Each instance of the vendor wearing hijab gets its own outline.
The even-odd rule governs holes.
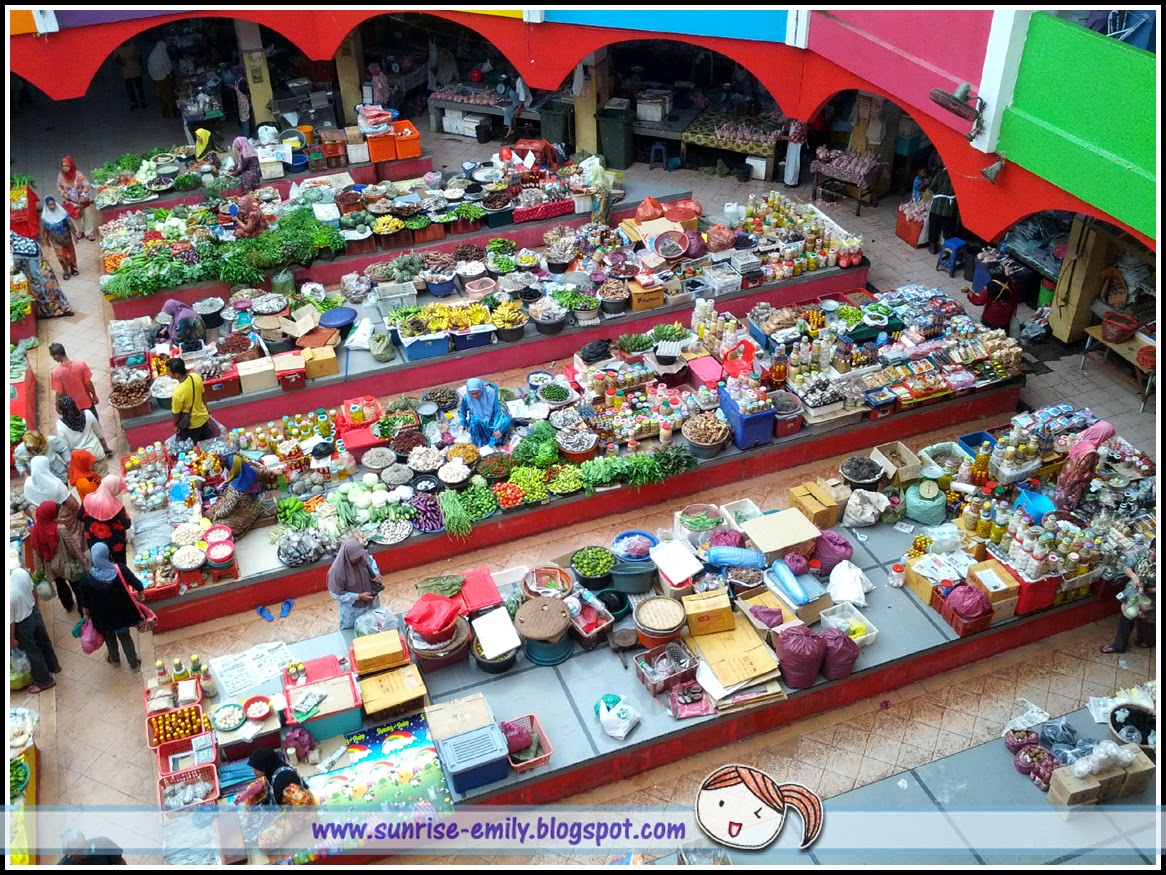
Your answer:
[[[358,617],[370,608],[378,607],[381,576],[372,558],[356,538],[348,538],[341,546],[328,572],[327,583],[329,592],[339,606],[339,630],[352,629]]]
[[[233,175],[238,178],[243,191],[250,192],[259,186],[261,179],[261,174],[258,157],[255,149],[247,137],[241,136],[234,139],[232,146],[232,156],[234,160],[234,166]]]
[[[92,453],[85,450],[77,450],[72,455],[70,462],[68,474],[69,485],[75,488],[79,499],[83,502],[87,496],[95,492],[101,481],[101,476],[92,469],[96,461]]]
[[[65,280],[78,275],[77,258],[75,243],[82,236],[69,214],[58,205],[54,197],[46,195],[41,216],[41,223],[44,235],[52,247],[62,268],[62,276]]]
[[[472,442],[478,446],[493,446],[505,440],[513,422],[505,406],[499,401],[497,389],[478,378],[471,378],[466,385],[466,390],[460,402],[459,416],[462,426],[469,429]]]
[[[37,430],[26,431],[22,441],[13,452],[14,465],[19,474],[26,477],[30,471],[29,464],[34,457],[43,456],[48,460],[52,474],[63,482],[67,481],[70,463],[70,451],[67,444],[59,437],[55,435],[48,436]]]
[[[171,317],[169,323],[158,330],[158,337],[166,339],[177,345],[184,350],[188,344],[195,350],[201,350],[206,334],[205,324],[199,315],[190,305],[172,298],[164,304],[161,312]]]
[[[316,805],[313,795],[303,785],[303,780],[296,770],[285,761],[277,751],[269,748],[257,748],[248,759],[248,764],[254,771],[257,781],[240,794],[238,801],[251,805],[277,806],[282,805]]]
[[[53,580],[62,604],[67,612],[73,609],[77,581],[88,566],[89,559],[75,511],[50,499],[41,502],[36,509],[36,520],[30,532],[29,540],[34,562],[34,571],[41,573],[47,579]]]
[[[262,514],[262,507],[258,495],[262,486],[259,473],[240,453],[218,456],[224,472],[225,481],[222,495],[208,516],[212,522],[230,527],[235,541],[246,534]]]
[[[125,563],[128,552],[128,543],[133,524],[119,495],[125,490],[123,478],[115,474],[103,478],[95,491],[84,499],[80,517],[86,544],[90,548],[100,543],[105,545],[116,562]]]
[[[205,128],[200,128],[195,131],[195,161],[199,164],[209,164],[217,170],[219,166],[219,158],[217,152],[221,149],[221,145],[215,135]]]
[[[114,563],[105,544],[97,543],[91,548],[91,569],[82,575],[77,587],[78,603],[82,613],[104,637],[107,649],[106,661],[111,665],[120,666],[119,641],[125,653],[130,669],[136,671],[140,666],[131,631],[143,619],[137,603],[127,587],[141,593],[144,588],[141,582],[122,561]]]
[[[1077,442],[1071,447],[1066,461],[1057,479],[1054,501],[1058,509],[1064,511],[1076,510],[1095,475],[1099,458],[1098,447],[1116,435],[1114,427],[1106,421],[1100,421],[1079,433]]]
[[[241,197],[238,201],[235,234],[235,239],[246,239],[258,237],[267,227],[266,220],[262,213],[261,208],[249,194]]]

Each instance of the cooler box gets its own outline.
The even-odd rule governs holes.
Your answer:
[[[772,409],[746,415],[740,412],[737,404],[723,387],[720,391],[720,405],[732,429],[734,443],[740,449],[748,449],[772,442],[775,434],[775,421],[776,411]]]
[[[719,361],[711,356],[703,356],[689,361],[689,366],[692,376],[694,385],[698,386],[702,384],[711,389],[717,388],[717,383],[724,377],[724,371]]]
[[[355,675],[347,673],[340,676],[297,688],[295,693],[289,697],[285,714],[287,726],[303,726],[317,743],[336,736],[359,731],[362,724],[362,701]],[[327,693],[327,697],[321,702],[316,713],[302,721],[297,720],[292,709],[292,698],[300,692],[318,687]]]
[[[507,742],[497,724],[492,724],[437,742],[439,758],[454,790],[463,794],[485,785],[506,779],[509,771]]]

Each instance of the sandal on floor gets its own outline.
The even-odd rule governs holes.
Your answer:
[[[274,617],[266,606],[262,605],[256,608],[257,614],[267,622],[274,622]]]
[[[107,663],[111,665],[119,668],[121,664],[120,659],[115,659],[107,655],[106,659]]]
[[[1112,645],[1106,645],[1100,648],[1100,652],[1104,654],[1120,654],[1126,652],[1123,650],[1117,650],[1112,647]]]
[[[55,682],[42,686],[35,685],[27,688],[28,693],[38,694],[54,687],[55,686]]]

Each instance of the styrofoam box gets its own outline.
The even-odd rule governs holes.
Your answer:
[[[462,119],[453,119],[447,114],[442,117],[442,129],[444,133],[458,135],[463,135],[464,128]]]
[[[282,162],[265,162],[260,164],[261,178],[265,180],[269,180],[282,178],[285,174],[285,170]]]
[[[472,113],[467,113],[463,116],[462,123],[462,136],[476,137],[476,129],[478,124],[485,119],[485,115],[481,115]]]
[[[451,120],[456,121],[460,124],[463,120],[466,113],[464,110],[446,109],[445,108],[443,117]]]
[[[751,499],[746,498],[725,504],[721,507],[722,515],[728,522],[731,528],[739,532],[742,531],[740,524],[737,523],[733,513],[746,510],[751,512],[756,516],[760,516],[762,513],[760,509]]]
[[[364,163],[368,163],[370,159],[369,147],[366,141],[359,144],[347,144],[347,157],[349,165]]]
[[[765,178],[768,162],[766,158],[757,156],[746,156],[745,163],[749,166],[751,173],[751,179],[760,180]]]

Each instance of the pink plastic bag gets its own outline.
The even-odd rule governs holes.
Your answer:
[[[819,636],[803,625],[786,629],[779,634],[779,658],[782,678],[790,687],[802,689],[812,686],[822,666],[826,652],[826,642]]]
[[[732,530],[721,530],[723,531],[714,532],[710,539],[709,543],[711,547],[720,546],[743,548],[746,546],[744,535],[738,531]]]
[[[812,557],[820,562],[822,574],[829,574],[840,562],[851,559],[853,555],[853,547],[846,538],[830,530],[822,531]]]
[[[499,724],[499,728],[506,739],[509,752],[515,754],[530,747],[532,740],[530,727],[516,721],[505,721]]]
[[[963,619],[975,619],[987,614],[992,610],[987,594],[975,586],[961,585],[952,590],[946,601],[948,606]]]
[[[809,567],[806,557],[796,553],[791,552],[784,557],[784,561],[794,575],[799,576],[808,573]]]
[[[84,653],[88,655],[96,652],[105,646],[105,639],[92,623],[91,619],[86,619],[82,627],[81,634],[81,642]]]
[[[826,628],[820,636],[825,643],[825,655],[821,670],[823,675],[829,680],[838,680],[849,676],[859,656],[860,648],[843,630],[835,628]]]

